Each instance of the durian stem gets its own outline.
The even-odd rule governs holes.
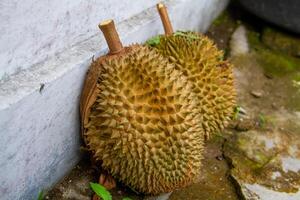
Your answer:
[[[109,54],[117,54],[123,51],[123,46],[121,42],[118,34],[115,27],[114,21],[110,19],[111,20],[106,20],[100,23],[99,26],[100,30],[102,31],[109,48],[110,51]]]
[[[157,6],[158,11],[165,31],[165,35],[171,35],[173,34],[173,30],[168,14],[167,10],[164,4],[160,3],[158,3]]]

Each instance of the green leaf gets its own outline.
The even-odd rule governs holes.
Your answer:
[[[38,200],[43,200],[43,195],[44,197],[43,190],[41,190],[38,195],[38,199],[37,197]]]
[[[132,200],[132,199],[128,197],[125,197],[121,200]]]
[[[160,42],[160,36],[156,36],[154,37],[153,37],[146,41],[146,44],[150,46],[155,46],[159,44]]]
[[[241,106],[236,106],[234,109],[234,114],[233,118],[234,120],[238,119],[238,116],[241,110]]]
[[[267,121],[265,115],[261,114],[259,114],[259,125],[262,127],[264,127]]]
[[[92,183],[91,181],[90,185],[92,189],[96,194],[97,195],[103,199],[104,200],[112,200],[112,197],[109,191],[103,186],[99,184],[95,183]]]

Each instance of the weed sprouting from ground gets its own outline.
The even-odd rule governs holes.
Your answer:
[[[92,189],[96,194],[99,197],[103,200],[112,200],[112,196],[108,190],[103,186],[97,183],[90,183],[90,185]],[[132,200],[132,199],[128,197],[125,197],[121,200]]]

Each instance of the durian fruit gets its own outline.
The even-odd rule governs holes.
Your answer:
[[[100,58],[92,63],[91,69],[96,75],[85,84],[95,86],[85,92],[81,109],[83,114],[82,127],[84,140],[88,149],[92,152],[95,159],[102,162],[102,167],[108,171],[117,179],[137,191],[148,194],[157,194],[174,190],[192,183],[200,172],[204,135],[201,125],[202,118],[197,109],[198,104],[196,95],[192,90],[192,85],[180,71],[176,70],[174,65],[170,64],[168,60],[154,50],[148,47],[136,45],[123,54],[112,57]]]
[[[173,29],[169,20],[165,6],[162,3],[157,5],[164,27],[166,34],[157,37],[149,43],[156,51],[168,59],[171,63],[175,64],[175,68],[183,73],[193,85],[193,92],[197,94],[197,98],[199,103],[198,107],[199,107],[202,118],[201,126],[202,126],[207,139],[213,133],[215,133],[223,129],[233,116],[236,103],[236,93],[234,87],[232,68],[231,64],[223,59],[223,52],[218,49],[211,40],[202,34],[190,32],[177,32],[173,33]]]
[[[110,171],[112,175],[127,185],[142,193],[156,194],[170,191],[188,184],[198,175],[201,163],[203,144],[203,133],[200,124],[201,119],[197,109],[197,99],[192,91],[191,85],[186,78],[160,55],[146,47],[135,48],[128,56],[103,62],[94,62],[93,65],[99,65],[100,70],[97,85],[99,91],[96,101],[91,108],[89,119],[84,135],[88,148],[93,151],[96,159],[102,161],[102,167]]]
[[[235,106],[235,93],[232,70],[232,65],[228,62],[223,60],[223,53],[216,48],[212,41],[205,36],[198,34],[190,33],[192,32],[184,33],[180,32],[169,36],[160,36],[159,44],[154,47],[160,54],[168,58],[171,63],[175,64],[177,70],[181,71],[193,85],[193,92],[197,94],[200,112],[202,116],[202,120],[201,124],[207,137],[216,132],[223,129],[224,127],[229,121],[233,115]]]

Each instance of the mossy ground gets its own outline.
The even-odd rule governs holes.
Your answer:
[[[286,33],[280,30],[269,27],[267,27],[263,29],[261,39],[264,44],[269,48],[273,50],[278,51],[284,54],[287,54],[293,56],[299,57],[300,55],[300,40],[298,36],[294,34],[290,33]]]
[[[251,30],[248,33],[248,40],[253,53],[255,54],[255,56],[259,63],[264,69],[268,76],[282,76],[292,72],[299,71],[300,69],[300,59],[291,55],[286,52],[281,52],[284,50],[278,50],[278,48],[270,48],[270,43],[266,44],[262,41],[261,37],[261,33]],[[275,34],[276,32],[272,29]],[[284,42],[282,45],[284,46]],[[278,46],[281,44],[277,44]],[[284,39],[287,40],[287,38]],[[268,36],[263,36],[266,37]],[[291,42],[292,43],[293,39]]]
[[[222,147],[224,142],[224,138],[216,135],[206,144],[205,152],[201,174],[199,178],[199,182],[192,185],[186,188],[178,190],[173,192],[169,199],[170,200],[179,200],[186,199],[201,200],[205,199],[210,200],[224,199],[229,200],[238,200],[238,196],[235,189],[233,185],[230,181],[228,177],[229,166],[223,156]]]
[[[260,24],[258,28],[256,24],[248,21],[242,21],[242,23],[247,29],[247,36],[250,49],[250,53],[230,59],[236,67],[236,73],[238,93],[238,100],[240,105],[247,110],[246,120],[253,120],[257,125],[253,128],[244,132],[239,132],[235,130],[230,130],[231,133],[224,145],[224,155],[232,167],[230,174],[239,184],[240,189],[243,184],[257,184],[275,191],[291,193],[298,192],[300,185],[300,172],[291,170],[287,171],[283,169],[285,164],[282,158],[289,157],[295,160],[299,160],[300,144],[300,119],[298,114],[300,110],[300,91],[297,85],[299,80],[300,68],[300,59],[296,54],[298,46],[293,46],[299,41],[299,38],[272,27],[268,24]],[[262,96],[258,98],[251,95],[251,91],[261,91]],[[291,152],[291,146],[297,147]],[[245,119],[241,118],[242,124]],[[274,44],[270,42],[270,37]]]

